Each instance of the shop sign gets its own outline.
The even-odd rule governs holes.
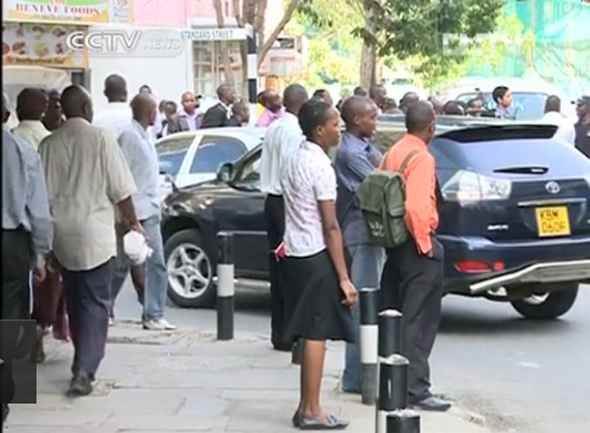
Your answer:
[[[100,23],[131,23],[133,19],[133,0],[4,0],[3,7],[3,14],[4,20],[27,22],[53,22],[84,24],[90,25]]]
[[[88,57],[87,52],[74,51],[66,45],[67,35],[73,32],[85,32],[87,27],[56,24],[40,24],[3,22],[3,34],[2,38],[3,52],[3,65],[26,65],[65,68],[87,69],[88,65]]]

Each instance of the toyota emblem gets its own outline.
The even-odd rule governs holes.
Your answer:
[[[549,193],[553,194],[557,194],[559,193],[561,189],[558,183],[553,181],[549,181],[545,186],[546,189]]]

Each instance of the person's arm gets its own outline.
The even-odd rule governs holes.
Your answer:
[[[349,168],[361,181],[374,172],[381,162],[381,157],[378,155],[369,154],[362,152],[364,153],[356,152],[351,154],[347,160],[347,164]],[[370,158],[375,160],[374,162],[370,160]]]
[[[120,213],[123,224],[127,229],[141,231],[132,200],[132,195],[137,191],[132,174],[127,164],[123,153],[118,143],[109,134],[103,134],[103,153],[104,165],[106,173],[107,185],[107,194],[111,202],[116,205]]]
[[[26,202],[26,210],[31,226],[32,247],[35,260],[35,270],[43,272],[45,261],[45,255],[51,251],[53,239],[53,225],[50,213],[47,190],[44,173],[39,155],[32,148],[27,150],[26,154],[29,180]]]
[[[279,156],[279,165],[281,168],[286,166],[286,162],[289,156],[293,151],[297,150],[305,138],[301,132],[293,130],[282,134],[279,138],[280,146],[278,146]]]
[[[330,167],[325,168],[327,169],[314,174],[314,192],[318,203],[318,207],[321,218],[324,237],[327,249],[338,276],[339,284],[345,298],[345,303],[351,307],[356,301],[356,291],[351,282],[345,261],[341,231],[337,218],[336,207],[335,203],[337,195],[336,178],[334,172]]]
[[[421,254],[428,255],[432,255],[432,235],[430,223],[433,215],[437,212],[433,207],[430,198],[434,190],[436,181],[435,174],[435,165],[434,158],[428,152],[423,152],[414,156],[406,168],[405,193],[406,191],[405,210],[405,219],[408,229],[412,234]]]

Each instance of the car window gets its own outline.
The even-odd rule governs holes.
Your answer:
[[[170,174],[175,175],[179,173],[180,169],[194,139],[194,137],[186,137],[166,140],[156,144],[156,150],[158,154],[160,173]]]
[[[247,152],[247,148],[240,140],[229,137],[217,136],[204,136],[201,141],[198,147],[190,169],[190,173],[216,173],[221,165],[228,162],[234,162]]]
[[[516,119],[523,120],[531,120],[543,118],[545,101],[548,96],[544,93],[513,92],[513,104],[516,110]],[[496,104],[492,98],[491,93],[484,92],[483,96],[485,100],[485,106],[491,110],[495,110]],[[467,103],[478,95],[476,92],[460,94],[457,100]]]
[[[233,180],[234,183],[247,183],[258,184],[260,180],[260,173],[261,151],[259,148],[257,151],[253,152],[251,156],[240,165],[234,175]]]

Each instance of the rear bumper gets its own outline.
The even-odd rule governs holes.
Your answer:
[[[579,236],[562,239],[521,241],[517,242],[495,242],[479,237],[457,237],[440,235],[436,238],[445,246],[445,285],[446,291],[477,295],[506,286],[533,283],[552,283],[590,280],[590,236]],[[505,268],[502,272],[464,273],[457,270],[456,263],[467,260],[489,263],[491,269],[494,263],[501,262]]]

